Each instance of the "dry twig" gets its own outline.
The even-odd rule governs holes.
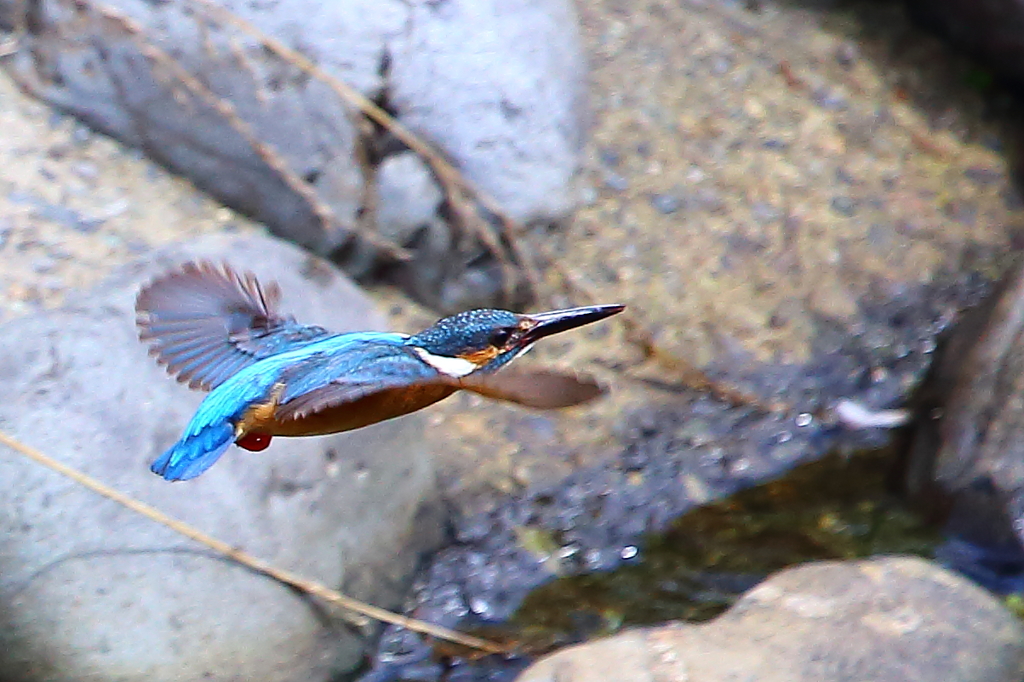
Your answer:
[[[498,261],[502,267],[506,289],[517,280],[517,264],[532,290],[537,291],[539,276],[531,262],[526,258],[517,242],[525,232],[523,227],[508,217],[495,200],[475,186],[438,151],[396,120],[382,108],[353,88],[329,73],[303,54],[264,32],[248,21],[209,0],[184,0],[190,4],[199,8],[209,16],[246,34],[288,63],[326,84],[340,99],[361,112],[372,121],[388,130],[399,140],[428,163],[442,187],[459,225],[479,239],[481,243]],[[495,233],[490,222],[478,212],[478,205],[497,218],[501,228],[500,233]],[[516,260],[510,259],[503,242]]]
[[[238,549],[121,492],[67,465],[60,462],[0,431],[0,443],[34,461],[66,477],[98,494],[178,533],[250,569],[319,599],[327,603],[376,620],[400,626],[413,631],[490,653],[501,653],[506,650],[497,644],[426,622],[402,616],[348,597],[317,582],[303,578]],[[366,621],[349,616],[353,621],[361,625]]]
[[[92,11],[113,24],[133,39],[141,54],[155,65],[166,69],[170,76],[192,96],[215,111],[256,153],[265,164],[278,175],[287,186],[305,201],[324,229],[328,230],[337,220],[335,214],[327,204],[321,200],[314,189],[289,166],[285,158],[273,147],[261,139],[250,124],[241,118],[232,104],[217,95],[164,51],[147,39],[145,29],[134,20],[109,6],[94,2],[78,2],[84,11]],[[398,260],[408,260],[411,256],[407,250],[369,230],[360,230],[358,225],[347,225],[346,229],[356,232],[358,236]],[[206,49],[210,50],[208,31],[204,31]],[[158,70],[153,68],[154,77],[158,77]]]

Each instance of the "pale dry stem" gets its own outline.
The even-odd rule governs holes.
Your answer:
[[[426,622],[406,617],[362,602],[344,595],[321,584],[276,567],[261,559],[234,547],[117,490],[23,443],[0,430],[0,443],[28,458],[68,478],[105,498],[123,506],[250,569],[319,599],[326,603],[369,618],[399,626],[426,635],[490,653],[502,653],[506,650],[497,644]],[[358,625],[365,625],[365,619],[347,613],[348,619]]]

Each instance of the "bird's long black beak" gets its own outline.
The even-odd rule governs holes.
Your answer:
[[[531,344],[542,338],[601,320],[621,312],[626,306],[619,304],[607,304],[574,308],[527,315],[522,316],[535,324],[521,338],[521,344]]]

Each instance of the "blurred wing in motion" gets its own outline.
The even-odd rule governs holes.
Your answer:
[[[562,373],[547,369],[516,369],[508,368],[491,374],[471,374],[459,380],[460,387],[487,397],[538,409],[558,409],[586,403],[602,395],[605,391],[596,381],[589,377]]]

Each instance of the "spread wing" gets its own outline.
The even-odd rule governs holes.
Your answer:
[[[320,327],[300,325],[288,316],[282,316],[276,309],[281,293],[275,282],[263,288],[252,273],[239,274],[226,265],[220,267],[206,261],[185,263],[181,268],[155,280],[140,291],[135,305],[141,340],[150,342],[150,352],[178,381],[187,382],[190,388],[212,389],[243,368],[261,359],[331,335]]]

